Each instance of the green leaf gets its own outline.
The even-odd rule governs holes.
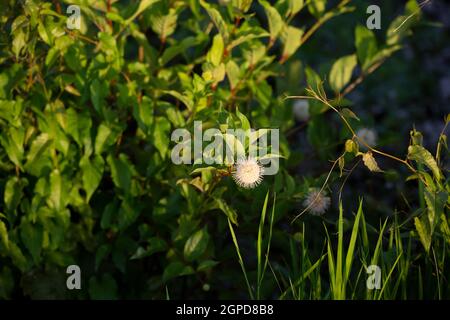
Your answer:
[[[189,237],[185,244],[184,249],[184,256],[188,261],[192,261],[197,259],[203,254],[206,249],[208,245],[209,239],[209,235],[206,228],[199,230]]]
[[[52,143],[52,141],[47,133],[43,133],[36,137],[33,141],[31,145],[30,150],[27,155],[27,159],[26,163],[24,167],[27,171],[34,175],[39,176],[40,174],[40,169],[45,163],[46,157],[44,157],[44,154]]]
[[[364,26],[358,25],[355,29],[355,44],[357,52],[358,59],[362,67],[363,71],[364,71],[373,64],[375,56],[378,50],[377,45],[377,41],[375,36],[373,32]]]
[[[163,282],[166,282],[171,279],[176,277],[193,274],[194,273],[194,269],[192,267],[184,265],[182,262],[176,261],[177,262],[172,262],[164,269],[163,278]]]
[[[50,33],[48,33],[43,21],[42,21],[38,23],[38,28],[37,28],[39,35],[44,42],[49,45],[52,45],[52,38]]]
[[[200,262],[197,268],[197,271],[205,271],[210,269],[217,265],[219,262],[212,260],[205,260],[201,262]]]
[[[327,1],[325,0],[311,0],[313,1],[308,1],[308,9],[311,14],[317,18],[319,18],[325,12]]]
[[[260,1],[260,2],[263,6],[268,19],[269,28],[270,34],[270,44],[273,44],[285,25],[283,19],[277,10],[273,7],[266,1]]]
[[[304,0],[288,0],[289,8],[287,13],[289,16],[293,16],[297,14],[304,6]]]
[[[354,120],[360,121],[360,120],[356,115],[354,112],[347,108],[342,108],[344,109],[340,110],[341,115],[342,115],[347,118],[352,119],[356,119]]]
[[[236,87],[239,82],[240,74],[240,70],[238,65],[234,61],[230,59],[226,64],[226,72],[230,85],[230,89],[232,90]]]
[[[0,243],[2,246],[2,250],[4,250],[8,251],[9,249],[9,238],[8,231],[4,222],[0,220]]]
[[[98,278],[94,276],[89,279],[89,294],[91,299],[98,300],[110,300],[118,298],[117,292],[118,288],[115,280],[110,274],[106,273],[107,274],[103,274]]]
[[[95,141],[95,152],[96,154],[100,154],[105,151],[108,147],[114,144],[119,136],[120,132],[114,127],[111,127],[105,123],[102,123],[98,128],[97,135]]]
[[[305,32],[301,29],[292,26],[289,26],[285,27],[282,33],[282,38],[284,45],[281,61],[283,61],[287,60],[290,56],[294,54],[301,44],[301,39],[304,33]]]
[[[206,81],[211,81],[215,83],[217,83],[223,80],[225,76],[225,65],[222,63],[215,67],[210,63],[205,63],[203,66],[203,71],[204,69],[202,76]]]
[[[238,225],[237,218],[237,214],[235,210],[229,206],[228,205],[225,201],[219,198],[215,198],[214,200],[216,207],[222,211],[229,219],[233,224]]]
[[[137,9],[132,16],[128,18],[125,22],[126,25],[130,24],[133,20],[149,7],[155,3],[159,1],[160,0],[141,0],[140,2],[139,0],[139,5]]]
[[[171,8],[167,14],[162,14],[161,11],[155,13],[151,15],[151,27],[155,33],[157,33],[162,41],[163,41],[175,31],[177,24],[177,19],[178,15],[175,9]]]
[[[4,191],[4,200],[5,208],[7,212],[14,212],[19,204],[23,196],[23,190],[24,186],[28,183],[24,179],[20,179],[15,176],[11,176],[6,183]]]
[[[40,259],[40,254],[42,249],[43,239],[43,229],[41,225],[37,224],[32,224],[28,222],[22,222],[20,229],[21,238],[25,246],[31,254],[35,263],[37,263]]]
[[[141,103],[137,103],[134,105],[133,114],[134,118],[138,121],[140,127],[145,133],[150,134],[150,130],[153,123],[153,114],[154,110],[153,106],[153,102],[149,97],[145,96],[142,99]]]
[[[428,222],[424,219],[420,219],[416,216],[414,219],[415,226],[419,236],[419,238],[427,253],[429,252],[431,245],[431,234]]]
[[[60,170],[56,169],[51,172],[50,177],[50,191],[51,191],[49,199],[50,203],[48,204],[57,211],[59,211],[64,208],[66,203],[68,199],[67,197],[68,189],[70,182],[62,178]]]
[[[226,46],[229,42],[229,33],[227,25],[221,15],[219,11],[209,4],[202,0],[199,1],[202,6],[207,12],[216,27],[221,35]]]
[[[221,63],[224,50],[224,45],[222,35],[218,34],[214,36],[213,41],[211,48],[207,54],[206,59],[207,61],[211,63],[215,66],[217,66]]]
[[[345,56],[337,60],[333,65],[331,69],[329,77],[330,81],[330,85],[332,89],[336,92],[340,92],[344,87],[350,80],[352,75],[353,70],[357,64],[357,59],[355,54]]]
[[[13,35],[12,50],[16,57],[17,58],[19,58],[22,54],[24,47],[27,45],[28,35],[25,33],[23,28],[19,28],[18,30],[13,33]]]
[[[125,154],[120,154],[118,158],[110,154],[107,158],[107,162],[111,170],[111,176],[115,185],[126,192],[130,192],[132,175],[133,171],[132,166]]]
[[[104,162],[103,158],[99,155],[95,155],[92,161],[87,157],[83,157],[80,162],[80,168],[82,171],[82,175],[83,187],[86,192],[86,199],[88,203],[92,195],[99,185],[103,175],[104,167]]]
[[[95,268],[96,272],[98,270],[100,266],[102,261],[110,254],[111,250],[111,246],[108,244],[102,244],[97,250],[95,257]]]
[[[137,203],[134,201],[127,198],[123,201],[122,200],[121,206],[118,213],[118,222],[119,230],[123,231],[133,223],[134,223],[139,216],[142,210],[142,204]]]
[[[444,209],[448,198],[447,192],[443,191],[438,192],[430,191],[427,187],[424,191],[424,196],[427,207],[428,214],[427,214],[431,232],[431,235],[434,231],[435,227],[437,224],[440,216],[445,213]]]
[[[141,247],[139,247],[130,259],[132,260],[136,259],[140,259],[153,255],[154,253],[166,251],[168,247],[167,242],[162,239],[157,237],[153,237],[148,240],[148,245],[145,249]]]
[[[413,145],[408,147],[408,159],[413,160],[420,164],[422,164],[426,166],[432,171],[434,176],[437,180],[441,180],[442,176],[441,172],[436,162],[436,161],[430,152],[423,147],[419,145]]]
[[[238,108],[236,108],[236,114],[241,122],[241,127],[244,131],[252,129],[251,128],[250,123],[246,116],[240,112]]]
[[[170,139],[169,141],[170,122],[165,118],[161,117],[157,117],[155,122],[155,127],[153,133],[153,142],[155,146],[159,152],[162,158],[164,159],[167,153],[169,147]]]
[[[29,264],[28,261],[23,254],[21,250],[15,243],[10,241],[9,244],[9,253],[15,266],[16,266],[23,272],[27,269]]]
[[[182,102],[189,110],[193,110],[194,109],[194,105],[192,100],[186,96],[176,91],[172,90],[165,90],[164,93],[167,94],[171,95]]]
[[[96,79],[91,83],[90,88],[91,100],[93,104],[95,109],[99,114],[103,114],[104,105],[105,103],[104,99],[105,99],[107,95],[109,90],[107,82]]]
[[[192,47],[197,46],[203,42],[203,38],[201,36],[195,37],[190,36],[184,39],[180,42],[176,44],[172,45],[166,49],[159,59],[161,66],[165,65],[175,57],[180,54],[185,54],[188,49]]]
[[[241,13],[244,13],[248,11],[253,1],[254,0],[232,0],[233,6],[236,9]]]
[[[92,126],[92,120],[88,113],[81,113],[76,110],[72,108],[68,108],[66,112],[66,123],[65,132],[73,138],[80,148],[84,147],[86,148],[85,153],[89,155],[91,151],[87,151],[92,149],[91,144],[92,144],[90,130]]]

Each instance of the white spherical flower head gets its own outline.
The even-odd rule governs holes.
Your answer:
[[[310,116],[309,111],[309,101],[306,99],[302,99],[295,101],[295,102],[293,106],[293,112],[296,119],[303,122],[308,120]]]
[[[244,188],[253,188],[260,184],[263,178],[264,169],[255,158],[250,157],[248,158],[242,158],[238,160],[235,166],[236,168],[235,172],[233,172],[233,177],[236,183],[240,186]]]
[[[365,143],[371,147],[375,146],[377,142],[377,134],[374,130],[367,128],[361,128],[356,131],[356,134],[360,140],[364,141]],[[367,151],[367,147],[362,143],[360,143],[361,150],[362,149]]]
[[[311,190],[307,195],[303,203],[304,206],[309,210],[311,214],[316,215],[323,215],[330,205],[331,200],[330,197],[327,197],[324,191],[321,191],[317,189],[311,189]]]

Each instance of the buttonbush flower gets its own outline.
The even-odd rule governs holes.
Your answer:
[[[239,158],[235,166],[236,170],[233,173],[233,178],[238,185],[244,188],[248,188],[250,189],[255,187],[260,184],[263,178],[264,169],[256,159],[252,157],[246,158]]]
[[[356,131],[356,134],[360,140],[364,141],[365,143],[371,147],[375,146],[377,142],[377,134],[373,129],[365,128],[361,128]],[[367,147],[362,143],[360,143],[361,150],[362,149],[367,151]]]
[[[293,106],[293,112],[296,119],[303,122],[308,120],[310,116],[309,111],[309,101],[306,99],[299,99],[301,100],[296,100]]]
[[[314,215],[321,215],[325,213],[329,206],[331,201],[330,197],[326,196],[326,195],[325,191],[321,191],[318,189],[314,188],[309,191],[303,203],[303,205],[307,208],[309,208],[310,213]]]

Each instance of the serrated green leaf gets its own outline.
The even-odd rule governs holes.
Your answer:
[[[423,147],[419,145],[413,145],[408,147],[408,159],[413,160],[428,167],[433,173],[433,174],[437,180],[441,180],[442,176],[441,172],[436,162],[436,161],[430,152]]]

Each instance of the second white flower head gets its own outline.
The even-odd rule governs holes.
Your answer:
[[[263,178],[264,169],[256,159],[252,157],[242,158],[238,160],[235,166],[236,168],[235,172],[233,172],[233,178],[238,185],[244,188],[253,188],[260,184]]]
[[[377,143],[377,134],[375,130],[367,128],[361,128],[356,131],[356,135],[357,135],[359,139],[363,140],[367,145],[371,147],[375,147]],[[367,150],[367,147],[363,144],[361,144],[361,149],[366,150]]]
[[[327,196],[326,196],[325,192],[315,188],[312,188],[306,196],[305,201],[304,199],[303,205],[310,210],[311,214],[316,215],[323,215],[330,205],[331,199]]]

